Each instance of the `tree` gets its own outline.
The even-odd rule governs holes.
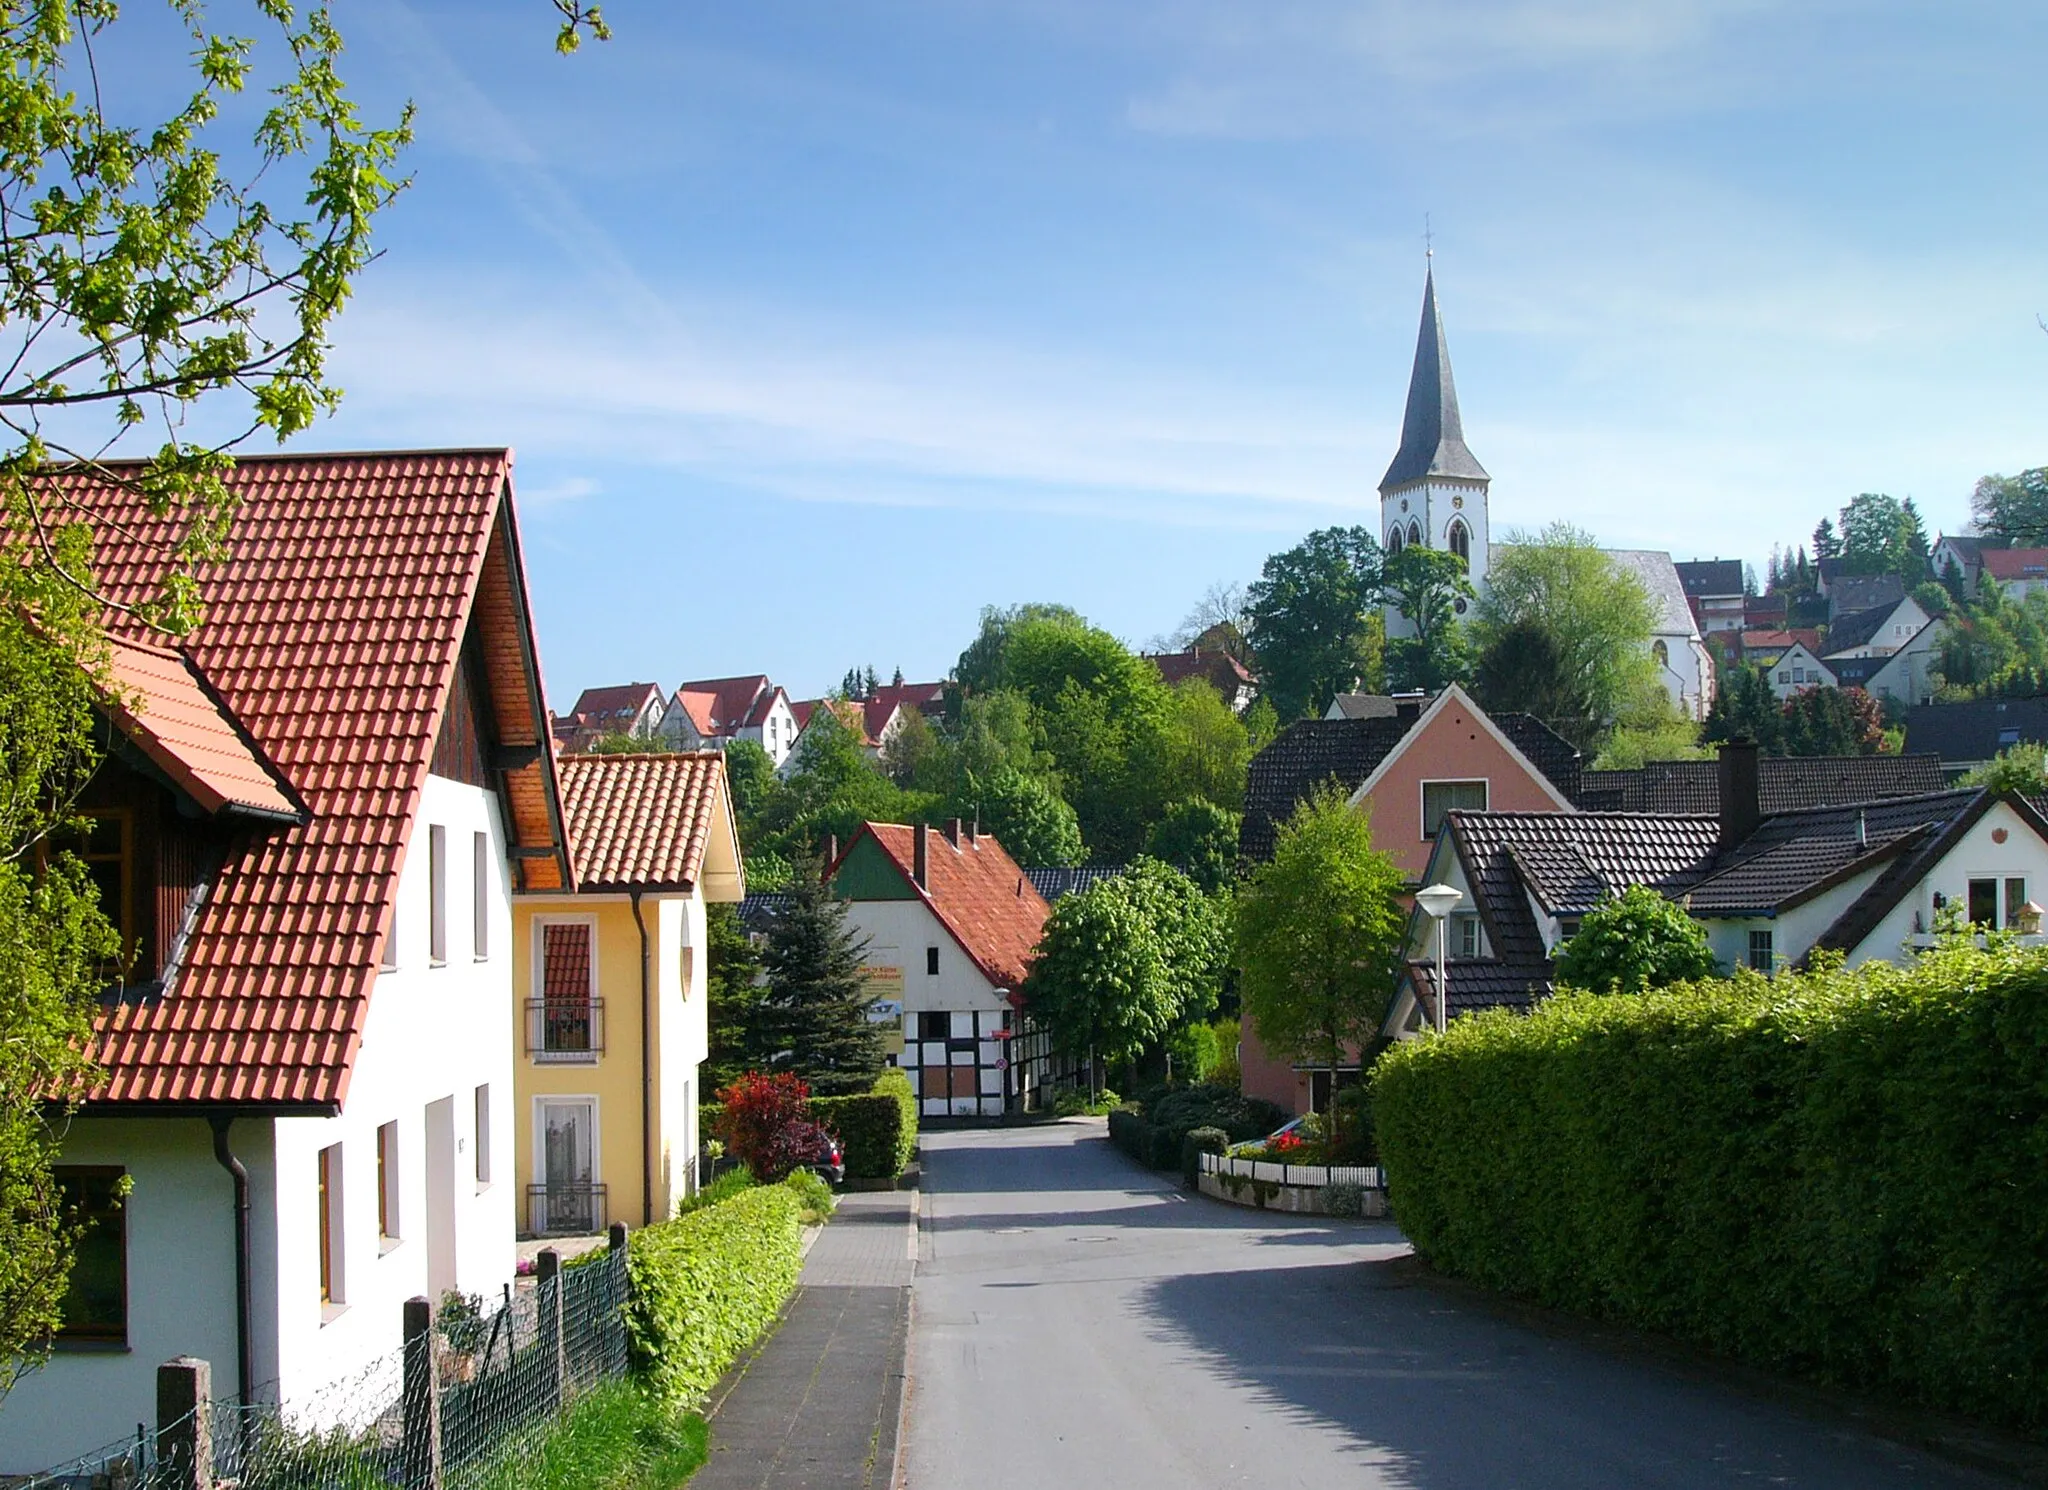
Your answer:
[[[1236,895],[1235,955],[1240,1003],[1265,1047],[1275,1055],[1335,1069],[1350,1048],[1365,1049],[1378,1036],[1401,971],[1408,919],[1401,900],[1407,877],[1391,856],[1374,848],[1368,818],[1348,804],[1343,792],[1325,788],[1304,801],[1278,830],[1272,860],[1258,867]]]
[[[1023,867],[1062,867],[1081,863],[1085,853],[1081,829],[1073,809],[1044,781],[1026,776],[1005,766],[983,782],[963,784],[963,795],[950,800],[948,815],[979,822],[982,829],[994,835],[1016,862]]]
[[[816,860],[802,864],[786,904],[771,924],[760,959],[767,986],[757,1006],[751,1040],[756,1051],[771,1052],[768,1064],[804,1076],[821,1095],[851,1094],[869,1089],[884,1064],[881,1028],[868,1014],[873,1000],[861,968],[868,943],[846,922],[846,908],[822,881]]]
[[[1145,853],[1182,871],[1203,891],[1214,894],[1230,882],[1237,864],[1241,815],[1200,797],[1175,802],[1149,831]]]
[[[1979,480],[1972,495],[1972,513],[1987,541],[1999,546],[2024,547],[2048,545],[2048,467],[2023,470],[2012,476],[1988,475]]]
[[[1266,559],[1260,578],[1248,588],[1247,614],[1263,692],[1285,722],[1323,711],[1337,693],[1379,683],[1382,633],[1375,607],[1382,583],[1382,553],[1376,538],[1366,527],[1318,529],[1299,545]]]
[[[971,695],[1011,686],[1008,674],[1009,647],[1014,629],[1028,621],[1047,620],[1086,626],[1084,618],[1068,606],[1046,603],[1027,603],[1005,608],[989,606],[982,609],[977,635],[956,661],[954,677],[964,694]]]
[[[1559,664],[1549,689],[1558,715],[1544,721],[1590,755],[1623,709],[1640,696],[1646,681],[1655,682],[1655,666],[1647,650],[1656,615],[1642,582],[1601,549],[1588,534],[1560,522],[1533,538],[1517,534],[1494,557],[1474,627],[1482,654],[1505,642],[1507,631],[1518,626],[1544,632]]]
[[[808,1084],[790,1073],[765,1074],[750,1071],[717,1092],[722,1105],[717,1124],[718,1136],[761,1184],[775,1184],[816,1158],[826,1131],[810,1117]]]
[[[2048,795],[2048,748],[2039,743],[2023,741],[2000,752],[1991,760],[1963,776],[1960,785],[2034,797]]]
[[[1389,686],[1402,690],[1417,689],[1433,693],[1468,676],[1472,659],[1458,618],[1460,605],[1468,606],[1475,597],[1463,558],[1446,551],[1411,544],[1386,560],[1381,594],[1413,628],[1413,636],[1390,638],[1386,646],[1386,664]]]
[[[1767,668],[1739,664],[1725,670],[1701,735],[1708,744],[1740,740],[1753,741],[1766,756],[1782,754],[1783,710],[1771,686]]]
[[[1478,655],[1471,685],[1477,701],[1492,714],[1526,713],[1548,724],[1573,715],[1580,704],[1564,673],[1564,659],[1548,628],[1534,621],[1516,621],[1494,631]]]
[[[884,774],[898,785],[914,789],[922,785],[929,789],[946,773],[948,751],[945,743],[920,710],[905,707],[898,726],[885,740],[881,748],[880,764]]]
[[[1219,909],[1183,875],[1159,862],[1141,857],[1122,874],[1061,898],[1047,919],[1024,990],[1028,1009],[1061,1051],[1090,1059],[1092,1090],[1102,1062],[1132,1060],[1163,1041],[1179,1025],[1204,1018],[1214,1007],[1227,951],[1227,936]]]
[[[1916,509],[1909,499],[1903,503],[1887,495],[1864,492],[1841,510],[1841,556],[1849,572],[1861,574],[1893,574],[1899,576],[1908,590],[1928,576],[1926,534]]]
[[[1646,886],[1634,885],[1585,914],[1578,932],[1565,943],[1556,960],[1559,984],[1596,993],[1632,993],[1715,976],[1718,967],[1703,928],[1679,906]]]
[[[1877,753],[1884,741],[1883,710],[1865,690],[1826,687],[1805,688],[1783,703],[1782,753],[1792,756],[1826,756],[1869,755]]]
[[[1833,522],[1825,517],[1820,520],[1813,534],[1813,556],[1816,566],[1840,558],[1842,550],[1841,540],[1837,537]]]
[[[1189,678],[1169,691],[1167,712],[1159,738],[1160,758],[1146,768],[1155,773],[1159,798],[1168,801],[1197,797],[1231,811],[1240,808],[1252,749],[1246,726],[1211,684],[1200,678]]]
[[[734,905],[716,903],[707,907],[706,922],[708,1053],[701,1071],[702,1088],[717,1091],[748,1070],[765,1064],[771,1052],[758,1049],[753,1037],[760,1030],[756,1012],[766,989],[760,980],[761,961]]]
[[[1679,708],[1659,681],[1646,678],[1618,712],[1609,733],[1594,760],[1595,769],[1635,769],[1651,761],[1703,759],[1700,724]]]
[[[724,766],[735,814],[743,822],[764,810],[780,783],[774,763],[764,748],[754,741],[737,739],[727,742],[724,751]]]
[[[1252,665],[1253,655],[1249,640],[1248,594],[1244,586],[1235,582],[1218,582],[1209,587],[1174,632],[1165,638],[1166,650],[1220,652],[1247,666]]]

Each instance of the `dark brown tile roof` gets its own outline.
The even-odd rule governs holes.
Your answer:
[[[721,816],[730,813],[721,754],[717,752],[567,755],[559,763],[564,815],[579,886],[586,891],[689,890],[698,884],[709,839]]]
[[[1760,805],[1764,814],[1938,792],[1946,785],[1938,755],[1914,754],[1840,757],[1763,757],[1758,761]],[[1655,762],[1635,770],[1583,772],[1576,803],[1587,810],[1715,814],[1720,810],[1717,761]]]
[[[1952,766],[1989,760],[2001,751],[2021,742],[2048,743],[2048,698],[2021,698],[1947,704],[1916,705],[1907,712],[1905,741],[1910,750],[1931,752]]]
[[[565,881],[558,810],[509,492],[510,452],[490,450],[401,454],[243,458],[227,479],[240,502],[223,561],[197,575],[207,617],[180,648],[214,696],[309,811],[308,821],[254,837],[222,866],[193,924],[177,978],[162,999],[110,1008],[99,1020],[98,1054],[111,1075],[93,1103],[228,1104],[329,1111],[342,1101],[374,985],[391,902],[463,641],[473,619],[500,743],[529,753],[504,774],[513,843],[542,853],[520,859],[517,871],[528,888]],[[98,581],[115,602],[134,603],[155,595],[177,529],[128,488],[69,473],[53,478],[48,495],[53,518],[86,520],[96,529]],[[152,644],[117,614],[108,622],[126,642]]]
[[[1689,906],[1699,916],[1765,914],[1791,908],[1834,884],[1911,850],[1973,807],[1982,794],[1976,791],[1956,791],[1775,815],[1765,819],[1748,839],[1716,858],[1709,874],[1689,889]]]
[[[1744,566],[1740,559],[1678,561],[1674,565],[1688,599],[1744,597],[1746,589]]]
[[[1028,971],[1050,907],[1031,881],[991,834],[963,835],[957,847],[941,830],[929,830],[927,886],[917,892],[992,984],[1017,992]],[[912,826],[868,822],[862,827],[894,862],[907,884],[914,888],[915,830]]]

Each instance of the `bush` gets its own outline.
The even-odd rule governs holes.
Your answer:
[[[892,1070],[877,1081],[875,1092],[863,1095],[812,1099],[808,1107],[812,1116],[841,1140],[848,1177],[867,1179],[894,1179],[902,1173],[914,1151],[917,1136],[916,1105],[906,1074]]]
[[[740,1167],[728,1170],[679,1204],[676,1211],[679,1216],[722,1203],[758,1184],[750,1170]]]
[[[1332,1181],[1323,1188],[1324,1205],[1328,1214],[1341,1217],[1360,1217],[1364,1214],[1366,1190],[1364,1186],[1354,1182],[1342,1181]]]
[[[1184,1180],[1191,1186],[1197,1183],[1200,1172],[1199,1157],[1205,1153],[1221,1155],[1227,1151],[1230,1140],[1226,1130],[1213,1127],[1201,1127],[1190,1130],[1182,1139],[1180,1161]]]
[[[836,1200],[829,1183],[812,1170],[800,1169],[788,1176],[783,1185],[795,1194],[803,1208],[805,1225],[819,1224],[830,1217],[836,1207]]]
[[[1545,1302],[1692,1339],[1736,1357],[1909,1395],[2032,1428],[2048,1417],[2048,1019],[2048,956],[2034,950],[1949,948],[1901,969],[1883,964],[1688,986],[1623,998],[1562,994],[1525,1018],[1491,1012],[1455,1021],[1446,1036],[1401,1045],[1381,1059],[1373,1081],[1375,1116],[1393,1204],[1417,1250],[1442,1269]]]
[[[1244,1096],[1232,1088],[1206,1084],[1182,1088],[1156,1088],[1154,1104],[1143,1114],[1127,1110],[1111,1113],[1110,1137],[1131,1156],[1151,1168],[1168,1169],[1183,1165],[1182,1142],[1192,1129],[1207,1127],[1223,1129],[1234,1143],[1262,1136],[1286,1120],[1284,1112],[1271,1102]]]
[[[802,1203],[793,1189],[777,1185],[750,1188],[722,1202],[634,1233],[627,1257],[631,1285],[627,1321],[630,1358],[659,1402],[670,1405],[692,1406],[775,1319],[801,1271]]]
[[[1086,1091],[1073,1088],[1062,1088],[1054,1095],[1052,1109],[1055,1116],[1061,1118],[1080,1116],[1103,1116],[1113,1113],[1122,1105],[1118,1093],[1105,1089],[1096,1100],[1091,1101]]]
[[[724,1105],[718,1119],[718,1136],[761,1182],[772,1184],[815,1159],[824,1134],[810,1113],[808,1084],[792,1074],[748,1072],[720,1093]]]

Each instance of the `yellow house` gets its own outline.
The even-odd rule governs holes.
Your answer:
[[[565,828],[577,889],[515,896],[512,981],[517,1048],[516,1167],[526,1195],[519,1222],[522,1235],[588,1234],[617,1221],[637,1226],[664,1219],[696,1188],[698,1069],[707,1053],[706,906],[744,898],[743,871],[722,756],[715,752],[564,756],[557,762]]]

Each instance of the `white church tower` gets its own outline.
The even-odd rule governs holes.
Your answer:
[[[1483,589],[1488,562],[1490,531],[1488,510],[1490,477],[1465,444],[1450,361],[1434,288],[1432,266],[1426,277],[1421,320],[1407,400],[1400,447],[1379,486],[1381,502],[1380,538],[1389,556],[1412,544],[1453,552],[1465,559],[1474,589]],[[1389,635],[1410,634],[1408,621],[1390,608],[1386,618]]]

